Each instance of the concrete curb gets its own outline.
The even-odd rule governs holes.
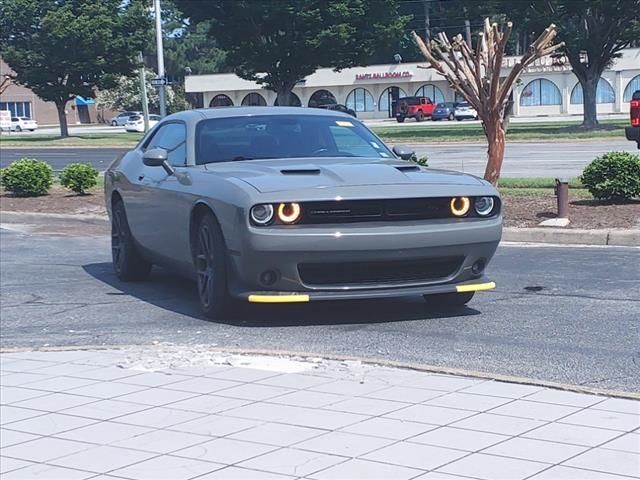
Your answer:
[[[601,246],[629,246],[636,247],[640,246],[640,229],[595,229],[591,230],[581,229],[546,228],[527,228],[505,227],[503,231],[502,241],[521,243],[534,243]],[[110,226],[108,216],[98,215],[66,214],[50,214],[30,212],[20,212],[0,211],[0,223],[15,224],[56,225],[78,226],[85,225]]]
[[[210,347],[211,353],[221,353],[243,355],[258,355],[276,357],[286,357],[301,358],[305,360],[320,358],[324,360],[348,362],[360,362],[367,365],[418,371],[420,372],[468,377],[517,384],[537,386],[572,392],[629,399],[640,400],[640,393],[617,390],[610,390],[582,385],[576,385],[525,377],[441,366],[399,361],[373,357],[368,358],[348,355],[299,351],[226,347]],[[50,352],[78,351],[87,350],[125,350],[129,348],[152,347],[156,345],[102,345],[98,346],[86,345],[76,346],[55,346],[40,348],[16,347],[0,347],[0,354],[37,351]],[[165,346],[178,347],[194,347],[194,345],[179,345],[169,344]]]

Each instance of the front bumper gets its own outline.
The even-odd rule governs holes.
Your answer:
[[[307,226],[303,228],[250,228],[238,248],[229,251],[229,292],[236,298],[258,302],[280,303],[330,299],[371,298],[436,293],[454,293],[457,286],[488,284],[481,271],[474,271],[472,267],[480,261],[487,265],[495,252],[501,237],[502,225],[500,217],[475,221],[447,221],[408,225],[343,225],[343,229],[325,226]],[[352,283],[311,282],[301,274],[301,264],[362,264],[365,271],[367,265],[386,262],[390,264],[447,258],[460,259],[453,270],[442,275]],[[271,283],[264,283],[264,275],[266,271],[277,272],[277,280]]]
[[[625,130],[625,134],[627,139],[631,141],[634,141],[638,143],[640,149],[640,127],[634,127],[630,126],[632,127],[626,127]]]

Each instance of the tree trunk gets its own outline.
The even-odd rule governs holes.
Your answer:
[[[488,142],[488,158],[487,165],[485,170],[484,179],[490,182],[492,185],[497,186],[499,179],[505,151],[505,131],[499,118],[494,118],[485,124],[485,132]]]
[[[289,106],[291,105],[292,89],[287,86],[283,86],[277,90],[277,100],[278,106]]]
[[[56,105],[60,127],[60,131],[61,137],[65,138],[69,136],[67,121],[65,110],[66,105],[67,101],[55,101]]]
[[[586,129],[592,130],[597,128],[599,124],[597,118],[597,109],[596,98],[597,86],[599,78],[599,74],[593,78],[592,72],[587,72],[585,80],[580,80],[583,91],[583,122],[582,126]]]

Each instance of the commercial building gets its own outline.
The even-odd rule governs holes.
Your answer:
[[[313,106],[330,103],[341,103],[356,111],[360,118],[387,118],[392,116],[392,101],[395,96],[426,96],[437,102],[458,100],[446,81],[433,70],[416,63],[399,63],[345,69],[339,72],[326,68],[320,69],[297,84],[294,90],[294,101],[301,106]],[[526,70],[514,90],[514,116],[565,116],[582,114],[582,89],[568,62],[562,57],[545,57]],[[185,84],[186,92],[200,97],[201,106],[250,105],[275,105],[276,94],[253,82],[241,79],[234,74],[188,75]],[[640,48],[624,50],[621,57],[602,74],[597,90],[598,113],[616,113],[629,112],[629,102],[634,91],[640,89]],[[503,64],[503,76],[518,61],[519,57],[505,57]]]

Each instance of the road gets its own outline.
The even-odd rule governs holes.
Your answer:
[[[110,263],[108,236],[57,236],[0,230],[1,319],[0,346],[9,347],[148,344],[158,342],[297,351],[382,358],[629,391],[640,391],[640,286],[637,267],[640,263],[640,248],[581,248],[502,245],[488,271],[498,284],[497,290],[479,294],[468,307],[447,313],[428,308],[421,298],[279,306],[246,306],[236,318],[211,323],[200,316],[194,286],[158,268],[147,283],[125,284],[116,281]]]
[[[581,174],[584,167],[597,156],[609,151],[616,150],[638,152],[634,144],[625,140],[609,139],[597,141],[537,143],[511,143],[507,145],[502,177],[575,177]],[[0,149],[0,166],[4,167],[10,162],[23,157],[36,158],[47,161],[56,170],[61,170],[66,164],[74,162],[88,162],[100,170],[105,170],[111,161],[127,149],[123,148],[58,148],[40,149],[7,147]],[[430,167],[456,170],[481,176],[484,172],[486,153],[486,145],[481,143],[452,143],[450,144],[412,144],[418,157],[428,155]]]

